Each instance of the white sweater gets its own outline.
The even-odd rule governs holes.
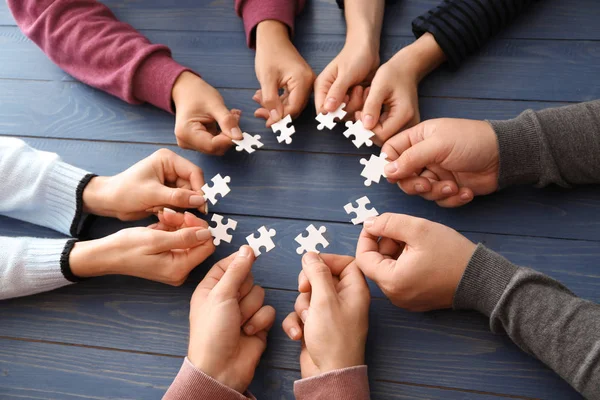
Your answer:
[[[88,172],[62,162],[56,154],[35,150],[19,139],[0,137],[0,214],[50,228],[68,235],[75,218],[77,210],[77,188]],[[0,236],[0,299],[23,296],[50,290],[70,284],[61,271],[61,255],[69,239],[13,238]]]

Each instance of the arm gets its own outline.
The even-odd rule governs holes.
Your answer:
[[[563,107],[547,109],[535,112],[529,109],[515,119],[504,121],[490,121],[498,140],[500,164],[498,183],[499,189],[514,184],[535,184],[541,187],[553,183],[563,186],[581,184],[600,183],[600,110],[600,100]]]
[[[172,113],[171,91],[177,78],[186,68],[175,62],[171,57],[170,51],[166,46],[155,45],[129,25],[118,21],[107,7],[94,0],[8,0],[8,4],[20,28],[33,41],[63,70],[85,83],[114,95],[130,103],[138,103],[147,102]]]
[[[526,268],[517,267],[499,255],[479,245],[474,253],[460,282],[454,300],[454,309],[474,309],[490,317],[490,325],[493,332],[506,332],[515,343],[525,351],[535,356],[556,372],[586,398],[599,398],[600,392],[600,305],[580,299],[558,282],[536,271]]]
[[[457,68],[465,58],[480,49],[489,39],[511,23],[536,0],[513,1],[509,0],[445,0],[439,6],[416,18],[412,23],[413,31],[417,38],[428,32],[432,34],[447,58],[449,65],[453,68]]]

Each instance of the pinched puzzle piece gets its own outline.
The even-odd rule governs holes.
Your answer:
[[[201,189],[204,193],[205,200],[209,200],[213,205],[217,203],[216,195],[219,194],[224,198],[230,191],[228,184],[232,179],[227,175],[224,179],[219,173],[216,176],[212,178],[213,186],[211,187],[207,184],[203,185]]]
[[[363,223],[367,219],[371,217],[378,216],[379,214],[375,208],[367,209],[366,205],[370,204],[370,201],[367,196],[364,196],[355,201],[358,207],[353,207],[352,203],[349,203],[344,206],[344,210],[345,210],[347,214],[356,213],[356,217],[350,221],[355,225]]]
[[[330,131],[337,125],[336,118],[341,120],[345,117],[347,113],[344,109],[346,105],[345,103],[342,103],[335,111],[324,114],[320,113],[315,119],[321,123],[317,127],[318,130],[323,130],[326,126]]]
[[[248,243],[253,250],[256,258],[257,257],[262,254],[260,250],[261,246],[265,248],[265,252],[271,251],[275,246],[275,245],[272,239],[276,234],[276,230],[272,229],[267,230],[265,226],[263,226],[258,229],[259,237],[256,239],[255,234],[247,235],[246,239]]]
[[[257,148],[261,148],[264,144],[260,142],[261,136],[259,135],[255,135],[253,136],[243,131],[243,140],[232,140],[236,145],[237,143],[236,149],[239,153],[244,150],[250,154],[254,152]]]
[[[215,246],[219,246],[222,240],[223,241],[231,244],[232,235],[228,233],[228,229],[234,231],[237,227],[237,221],[233,220],[232,218],[228,218],[227,224],[223,224],[224,217],[217,214],[213,214],[211,221],[216,223],[216,227],[210,227],[208,228],[214,238],[213,242]]]
[[[362,158],[360,161],[361,164],[365,166],[360,175],[368,179],[364,181],[365,186],[370,186],[372,182],[379,183],[381,176],[386,177],[384,170],[385,166],[390,162],[386,160],[387,156],[386,152],[382,152],[379,156],[371,155],[369,160]]]
[[[280,132],[280,134],[277,138],[278,142],[281,143],[284,141],[288,145],[292,143],[292,139],[291,137],[295,132],[295,126],[291,125],[292,121],[291,115],[287,115],[286,117],[275,123],[271,127],[274,133]]]
[[[360,148],[363,144],[369,147],[373,145],[373,142],[369,139],[375,135],[371,130],[365,129],[363,124],[361,120],[358,120],[354,123],[349,121],[345,123],[347,128],[343,133],[346,138],[352,136],[356,137],[352,141],[356,148]]]
[[[295,239],[301,246],[296,249],[298,254],[302,254],[305,252],[314,252],[319,253],[320,251],[316,249],[316,246],[320,244],[324,249],[329,246],[329,243],[322,234],[326,232],[326,227],[322,226],[317,230],[313,224],[312,224],[307,227],[308,234],[305,238],[301,233]]]

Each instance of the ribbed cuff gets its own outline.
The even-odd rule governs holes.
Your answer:
[[[453,302],[453,307],[455,310],[470,309],[478,311],[487,316],[490,316],[508,284],[519,268],[503,257],[496,253],[479,244],[472,256],[457,288]]]
[[[178,374],[165,395],[162,400],[189,400],[203,399],[226,400],[246,400],[250,399],[255,400],[254,396],[248,397],[224,385],[196,368],[186,357]]]
[[[48,215],[46,216],[49,226],[58,231],[69,236],[78,208],[77,191],[79,186],[82,181],[88,174],[88,172],[60,161],[54,164],[47,177],[46,203],[48,208]]]
[[[337,370],[317,376],[296,381],[294,384],[294,393],[297,400],[327,399],[346,400],[366,400],[370,399],[370,393],[368,380],[367,365],[353,367]]]
[[[28,294],[39,293],[49,291],[72,283],[63,274],[61,268],[61,262],[66,247],[72,240],[62,239],[31,239],[27,246],[27,250],[25,258],[26,272],[27,276],[22,278],[28,282],[27,286],[36,290]]]
[[[84,221],[84,214],[83,210],[84,206],[83,199],[83,193],[86,187],[93,178],[98,176],[95,174],[87,174],[79,183],[76,190],[76,210],[75,215],[70,228],[70,232],[71,236],[76,237],[78,236]]]
[[[499,189],[512,185],[523,184],[533,184],[539,182],[541,171],[541,162],[540,158],[541,150],[541,141],[539,133],[541,129],[538,125],[533,111],[529,110],[524,112],[516,118],[510,120],[500,121],[488,121],[494,130],[498,139],[500,163],[498,183]]]
[[[433,35],[436,41],[446,56],[446,63],[451,70],[457,70],[463,60],[467,55],[465,49],[461,49],[459,45],[453,41],[451,36],[447,32],[452,31],[447,27],[443,27],[447,24],[443,20],[437,19],[432,15],[427,18],[424,16],[417,17],[412,23],[412,27],[413,33],[417,39],[427,32]]]
[[[247,0],[241,3],[241,7],[237,11],[238,15],[243,19],[248,47],[255,49],[256,26],[261,22],[267,20],[276,20],[281,22],[288,26],[291,34],[293,37],[295,16],[297,12],[295,2],[290,0]]]
[[[81,278],[74,275],[71,269],[70,262],[70,255],[74,247],[78,240],[74,239],[69,239],[65,245],[61,254],[60,261],[60,269],[65,279],[66,279],[70,282],[75,283],[80,282],[86,280],[86,278]]]
[[[174,61],[168,51],[160,51],[152,54],[140,65],[134,77],[133,84],[133,93],[135,98],[140,101],[149,103],[170,113],[174,113],[174,108],[172,100],[172,90],[176,80],[184,71],[190,71],[190,70]]]

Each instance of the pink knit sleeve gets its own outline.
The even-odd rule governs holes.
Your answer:
[[[48,56],[54,62],[69,74],[85,83],[114,95],[130,103],[147,102],[172,113],[171,91],[176,79],[186,68],[173,61],[168,47],[154,44],[129,25],[118,21],[109,9],[96,0],[8,0],[8,4],[19,26],[27,37],[36,43]]]
[[[301,12],[305,4],[305,0],[236,0],[235,7],[237,14],[243,19],[248,46],[254,49],[255,43],[255,28],[262,21],[270,19],[280,21],[288,26],[292,35],[294,31],[294,24],[295,16]]]
[[[340,400],[370,400],[370,395],[367,371],[367,366],[363,365],[334,371],[314,377],[300,380],[294,383],[294,392],[297,400],[310,400],[317,399]]]
[[[195,400],[200,399],[223,400],[256,400],[255,397],[247,393],[243,395],[236,391],[222,384],[196,368],[186,357],[178,374],[163,398],[163,400]]]

